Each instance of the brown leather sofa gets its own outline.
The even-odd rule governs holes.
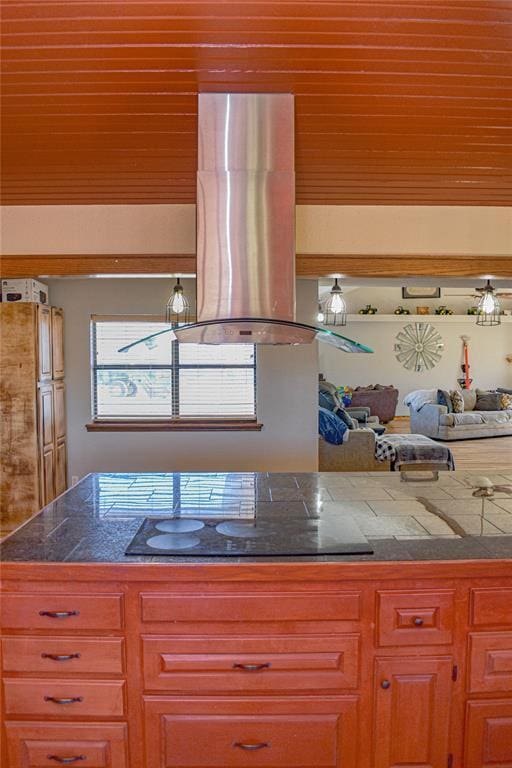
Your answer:
[[[357,387],[353,392],[351,407],[366,406],[370,408],[372,416],[378,416],[381,423],[387,423],[395,417],[399,391],[391,385],[387,386],[377,384],[366,387]]]

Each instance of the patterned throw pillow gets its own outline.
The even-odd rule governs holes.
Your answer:
[[[453,413],[464,413],[464,400],[462,395],[460,391],[451,391],[450,394],[452,402],[453,408]]]
[[[501,410],[512,410],[512,394],[502,393],[500,393],[500,406]]]

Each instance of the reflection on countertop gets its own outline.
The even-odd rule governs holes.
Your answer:
[[[210,558],[125,556],[126,548],[145,517],[200,517],[222,519],[293,519],[297,516],[309,519],[329,519],[334,515],[350,516],[372,543],[375,555],[325,556],[314,557],[316,561],[464,559],[512,558],[512,466],[509,474],[486,475],[494,487],[490,496],[474,496],[482,472],[441,472],[437,480],[429,480],[429,473],[417,474],[418,481],[403,482],[398,473],[139,473],[119,474],[101,473],[88,475],[5,540],[0,548],[2,561],[51,562],[181,562],[208,562]]]

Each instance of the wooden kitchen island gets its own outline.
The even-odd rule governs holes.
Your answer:
[[[437,483],[404,483],[392,473],[272,475],[246,473],[221,475],[89,475],[2,544],[3,763],[10,768],[74,765],[96,768],[264,768],[388,768],[401,765],[440,768],[509,768],[512,764],[512,537],[505,534],[511,497],[505,489],[486,501],[473,498],[470,473],[442,473]],[[373,544],[374,555],[271,558],[129,557],[123,553],[144,517],[175,514],[178,477],[180,514],[246,515],[253,505],[256,515],[352,515]],[[511,487],[512,475],[491,478],[501,488]],[[456,519],[459,533],[445,532]],[[460,526],[474,529],[465,536]]]

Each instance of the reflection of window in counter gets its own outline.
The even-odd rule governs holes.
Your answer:
[[[228,419],[256,420],[256,358],[254,344],[233,344],[213,345],[179,344],[164,335],[138,345],[123,354],[117,350],[133,341],[167,327],[161,320],[123,317],[116,319],[92,318],[91,329],[92,414],[94,422],[109,421],[180,421],[184,419],[200,419],[203,424],[209,420]]]

